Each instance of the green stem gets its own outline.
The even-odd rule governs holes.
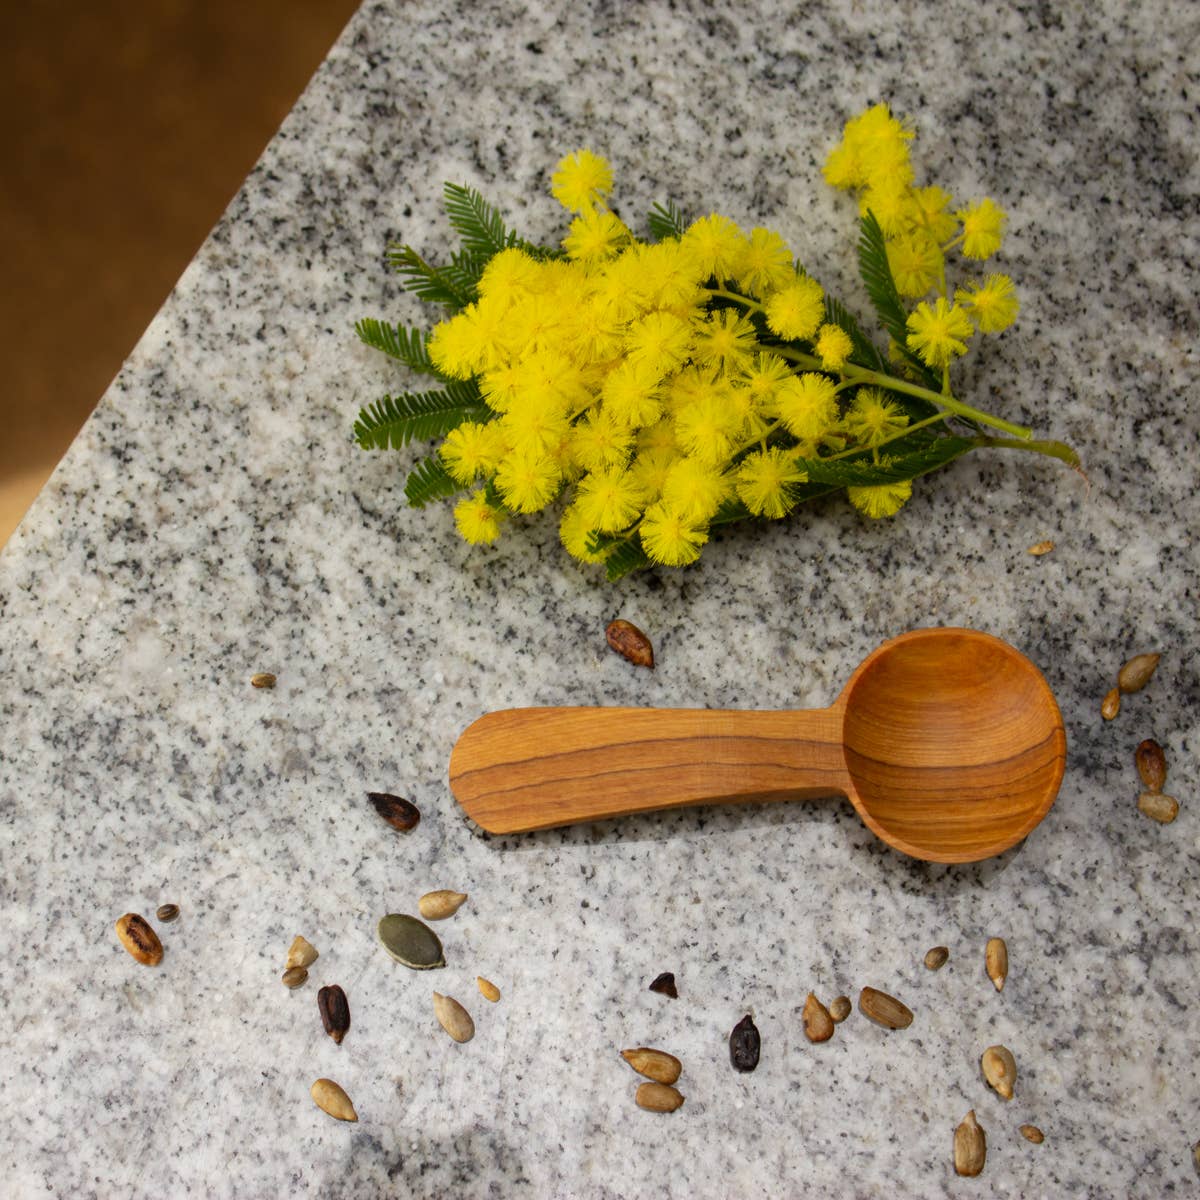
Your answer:
[[[901,439],[921,429],[946,420],[948,415],[944,413],[939,413],[904,428],[873,447],[875,451],[893,441]],[[835,461],[863,453],[866,447],[860,445],[825,457],[821,461]]]
[[[973,440],[977,446],[981,447],[1014,449],[1038,453],[1060,460],[1082,473],[1081,463],[1077,452],[1065,443],[1055,440],[1017,440],[1008,438],[988,437],[978,437]]]
[[[869,384],[923,399],[941,407],[956,415],[993,427],[1014,437],[1028,440],[1033,437],[1033,431],[977,409],[958,400],[950,394],[937,392],[889,375],[848,363],[841,371],[842,379],[853,383]],[[773,352],[808,370],[820,371],[824,370],[819,358],[783,346],[771,348]],[[722,289],[711,289],[712,294],[738,303],[750,310],[762,311],[762,305],[739,294]]]

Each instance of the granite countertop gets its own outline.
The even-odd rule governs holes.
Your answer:
[[[1198,897],[1196,468],[1198,19],[1179,3],[1008,4],[772,3],[438,2],[362,8],[141,341],[0,560],[0,838],[3,866],[0,1172],[6,1196],[1014,1196],[1178,1196],[1196,1194]],[[695,571],[643,573],[613,587],[571,564],[546,521],[481,552],[457,539],[449,507],[405,509],[402,472],[414,456],[361,453],[350,435],[357,408],[405,380],[352,336],[357,317],[427,318],[384,267],[384,245],[397,236],[444,255],[443,179],[477,185],[535,240],[561,235],[547,180],[558,155],[585,143],[609,155],[630,217],[660,200],[778,228],[829,287],[864,308],[853,267],[853,204],[821,183],[819,165],[846,117],[881,98],[915,122],[920,169],[961,196],[992,194],[1012,216],[1003,262],[1024,297],[1020,321],[961,373],[965,393],[1080,450],[1088,478],[1034,456],[977,453],[927,480],[895,521],[868,524],[837,498],[770,527],[718,536]],[[827,705],[869,649],[905,628],[968,625],[1010,640],[1043,668],[1064,713],[1070,756],[1058,803],[1025,844],[982,865],[929,866],[888,850],[838,801],[679,811],[520,837],[485,838],[452,801],[445,772],[456,734],[483,711],[532,703],[788,708]],[[391,962],[374,941],[376,919],[441,886],[471,894],[442,930],[449,966],[423,975]],[[810,988],[826,1000],[869,984],[897,994],[916,1012],[911,1029],[889,1034],[855,1013],[824,1046],[807,1043],[799,1015]],[[660,1045],[684,1061],[684,1109],[665,1117],[638,1110],[621,1048]],[[1133,747],[1148,736],[1164,745],[1180,818],[1163,827],[1138,814]],[[159,969],[137,966],[113,936],[117,915],[178,903]],[[1147,649],[1164,655],[1154,681],[1107,724],[1097,710],[1120,662]],[[989,1134],[988,1167],[976,1182],[953,1175],[951,1134],[972,1107]],[[659,667],[637,671],[605,648],[603,625],[620,614],[653,636]],[[1000,1041],[1017,1055],[1017,1097],[1006,1105],[980,1079],[979,1053]],[[479,1026],[473,1042],[456,1046],[433,1024],[432,989],[462,998]],[[347,990],[354,1025],[340,1048],[320,1029],[314,992],[335,981]],[[750,1076],[731,1071],[725,1039],[746,1012],[763,1032],[762,1065]],[[370,789],[412,797],[424,818],[407,837],[383,825],[365,798]],[[308,1099],[317,1076],[339,1080],[361,1120],[335,1124]],[[278,978],[297,932],[321,950],[308,984],[288,992]],[[1006,937],[1012,968],[1002,993],[983,974],[983,945]],[[667,969],[679,980],[677,1001],[646,990]],[[476,994],[476,974],[504,991],[493,1007]],[[951,949],[940,973],[921,965],[934,944]],[[1046,1131],[1040,1147],[1017,1134],[1022,1121]],[[248,686],[258,670],[278,675],[274,691]]]

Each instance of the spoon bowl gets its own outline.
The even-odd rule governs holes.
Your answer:
[[[1064,773],[1066,744],[1061,715],[1050,688],[1036,666],[1006,642],[972,629],[934,628],[908,632],[881,645],[860,665],[830,708],[796,711],[560,707],[512,709],[486,714],[466,729],[450,754],[450,786],[469,816],[491,833],[521,832],[690,804],[846,795],[872,832],[898,851],[931,862],[971,862],[1002,853],[1024,838],[1051,809]]]

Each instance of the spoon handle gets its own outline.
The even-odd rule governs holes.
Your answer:
[[[576,707],[511,709],[484,715],[465,730],[452,751],[449,770],[451,790],[472,819],[492,833],[521,832],[699,803],[825,796],[845,792],[848,782],[842,743],[842,711],[836,707],[801,712],[683,709],[593,708]]]

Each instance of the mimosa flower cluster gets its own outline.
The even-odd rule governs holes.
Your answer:
[[[407,491],[413,504],[462,491],[453,511],[458,530],[469,543],[493,543],[513,518],[553,508],[565,550],[584,563],[607,563],[611,578],[642,565],[684,566],[697,560],[714,526],[745,518],[782,519],[801,501],[845,487],[851,504],[870,519],[894,515],[911,496],[912,479],[979,445],[1016,445],[1075,460],[1059,443],[1029,443],[1030,432],[965,405],[950,389],[949,368],[977,335],[1003,331],[1018,314],[1013,283],[1006,275],[975,270],[1001,248],[1005,214],[988,198],[958,206],[942,188],[916,185],[909,152],[912,133],[879,104],[850,121],[824,167],[829,184],[857,192],[862,220],[861,264],[868,291],[891,338],[886,361],[841,305],[802,267],[781,234],[712,213],[685,225],[672,206],[655,210],[650,241],[639,239],[609,205],[614,180],[608,162],[586,149],[565,156],[552,177],[551,193],[572,216],[559,250],[531,246],[505,230],[494,211],[467,189],[447,187],[448,209],[465,247],[448,268],[432,268],[409,247],[399,247],[394,260],[413,290],[451,310],[428,334],[363,321],[360,337],[447,384],[445,390],[388,398],[362,413],[356,431],[363,446],[403,445],[413,436],[445,435],[436,453],[410,479]],[[964,259],[972,271],[954,292],[947,285],[949,257]],[[997,426],[1008,438],[956,436],[947,423],[954,418],[970,431]]]

